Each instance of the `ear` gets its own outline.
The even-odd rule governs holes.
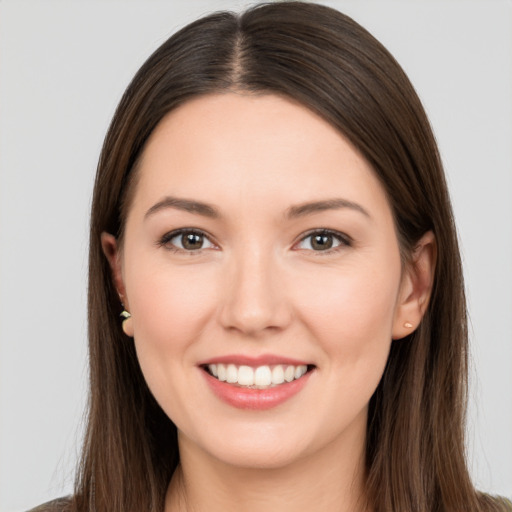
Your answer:
[[[111,269],[113,281],[121,302],[122,302],[125,308],[125,311],[130,311],[124,283],[122,275],[121,259],[120,250],[118,246],[117,239],[112,235],[104,231],[101,235],[101,244],[103,252],[108,261]],[[122,326],[123,330],[128,337],[133,337],[133,322],[130,315],[122,321]]]
[[[428,306],[432,290],[437,256],[437,248],[435,235],[429,230],[418,242],[412,254],[411,260],[404,270],[394,318],[392,335],[392,339],[400,339],[412,333],[419,325]]]
[[[103,252],[108,261],[112,274],[113,282],[121,301],[126,305],[125,300],[126,300],[124,283],[122,278],[121,261],[117,240],[114,236],[104,231],[101,235],[101,244]]]

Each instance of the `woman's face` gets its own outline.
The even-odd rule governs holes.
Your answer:
[[[139,362],[152,394],[177,427],[182,441],[223,462],[248,467],[277,467],[339,445],[354,449],[364,444],[368,403],[382,375],[393,338],[404,336],[404,304],[411,289],[401,278],[401,260],[391,211],[384,191],[369,165],[334,128],[303,106],[273,95],[258,96],[230,93],[196,98],[167,115],[152,134],[141,158],[138,181],[128,216],[123,247],[117,249],[112,238],[104,235],[105,253],[119,256],[111,259],[118,288],[132,317],[132,329]]]

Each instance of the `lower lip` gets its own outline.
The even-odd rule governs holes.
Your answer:
[[[308,381],[312,371],[309,371],[300,378],[289,383],[285,383],[266,389],[255,389],[240,387],[220,381],[211,375],[207,371],[202,370],[208,384],[212,390],[221,400],[230,405],[240,409],[259,410],[266,410],[277,406],[283,403],[301,391]]]

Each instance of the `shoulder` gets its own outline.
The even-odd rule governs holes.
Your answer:
[[[506,498],[498,496],[492,496],[484,493],[480,493],[479,498],[481,509],[485,512],[512,512],[512,501]]]
[[[71,497],[63,497],[65,498],[60,498],[43,504],[36,507],[26,512],[69,512],[72,500]]]

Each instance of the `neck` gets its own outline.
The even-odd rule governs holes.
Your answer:
[[[191,441],[180,436],[180,452],[181,462],[173,477],[167,492],[165,512],[238,512],[242,509],[246,512],[266,512],[270,510],[278,510],[282,512],[296,512],[318,510],[328,512],[369,511],[365,508],[364,493],[364,442],[353,444],[341,453],[336,441],[325,446],[321,453],[316,452],[313,456],[306,456],[288,465],[277,468],[243,468],[225,463],[208,455]]]

